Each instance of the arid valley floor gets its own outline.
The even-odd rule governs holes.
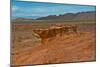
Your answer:
[[[95,61],[96,59],[96,36],[95,27],[96,27],[94,23],[92,25],[92,23],[90,24],[79,24],[78,34],[71,33],[65,34],[64,33],[62,37],[60,37],[52,38],[48,43],[47,45],[41,45],[40,40],[40,38],[38,38],[34,36],[33,37],[33,33],[32,28],[33,30],[32,24],[12,24],[12,36],[11,53],[11,64],[14,65],[27,65],[34,64],[32,65],[41,64],[45,64],[58,63],[73,62],[90,61]],[[35,26],[34,28],[36,28]]]

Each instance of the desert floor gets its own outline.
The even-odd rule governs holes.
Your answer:
[[[58,63],[73,62],[90,61],[95,61],[96,59],[96,39],[95,24],[81,24],[79,28],[79,30],[78,34],[73,33],[63,34],[63,36],[61,37],[57,36],[59,37],[51,38],[47,45],[41,45],[40,40],[40,38],[37,38],[32,35],[34,33],[30,30],[17,30],[13,31],[12,29],[12,40],[11,49],[12,47],[11,52],[11,64],[14,65],[22,65],[39,64],[45,64]],[[18,25],[20,29],[20,27],[22,25]]]

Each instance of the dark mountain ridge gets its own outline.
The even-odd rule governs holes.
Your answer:
[[[36,19],[37,20],[66,20],[70,21],[79,20],[96,20],[96,11],[86,11],[88,12],[84,12],[72,13],[67,13],[60,15],[56,16],[58,15],[49,15],[45,17],[41,17]]]

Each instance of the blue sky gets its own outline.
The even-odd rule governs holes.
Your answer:
[[[95,11],[95,6],[86,6],[80,5],[66,4],[58,4],[48,3],[34,2],[23,2],[12,0],[12,18],[30,18],[34,19],[45,16],[52,15],[57,15],[67,13],[73,13],[82,12],[91,11]]]

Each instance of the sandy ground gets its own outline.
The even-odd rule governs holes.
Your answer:
[[[65,34],[61,37],[52,38],[48,43],[47,45],[41,45],[40,41],[39,43],[38,41],[36,44],[34,39],[27,39],[20,42],[20,46],[22,44],[27,44],[27,46],[25,47],[19,47],[22,49],[12,49],[11,61],[12,65],[20,65],[35,64],[47,64],[56,63],[71,62],[89,61],[95,61],[96,59],[95,60],[96,56],[95,57],[96,50],[95,52],[96,47],[96,43],[95,40],[96,42],[95,36],[96,38],[95,31],[86,31],[84,32],[80,32],[77,34],[72,33],[68,34]],[[32,46],[28,47],[28,45],[29,44]],[[35,44],[37,45],[34,45]]]

